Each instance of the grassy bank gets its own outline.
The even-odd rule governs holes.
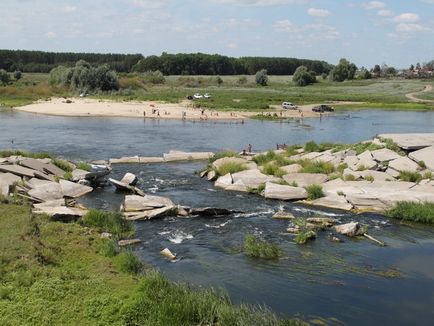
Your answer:
[[[120,251],[112,241],[100,238],[100,231],[109,226],[95,212],[84,222],[87,226],[77,223],[65,224],[51,221],[45,216],[32,216],[28,207],[2,203],[0,207],[0,325],[198,325],[298,325],[297,321],[279,319],[268,311],[247,306],[233,306],[227,296],[212,290],[201,290],[193,289],[187,285],[170,282],[161,274],[152,270],[142,270],[131,251]],[[112,215],[110,225],[119,220]]]
[[[425,203],[403,202],[399,202],[392,208],[385,213],[389,217],[406,221],[410,221],[428,224],[434,224],[434,203]]]

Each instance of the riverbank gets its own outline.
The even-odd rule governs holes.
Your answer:
[[[194,102],[186,100],[176,104],[154,101],[125,101],[121,102],[109,100],[100,100],[88,98],[50,98],[48,101],[40,100],[32,104],[13,108],[20,111],[40,114],[60,116],[87,117],[131,117],[149,119],[169,119],[201,121],[211,120],[214,121],[222,120],[241,121],[258,115],[258,112],[235,111],[222,111],[203,108],[194,108]],[[272,106],[271,109],[260,111],[263,116],[275,116],[279,118],[289,118],[320,117],[320,113],[313,112],[312,108],[319,104],[301,105],[297,110],[283,110],[278,106]],[[353,102],[333,102],[330,104],[339,104],[341,105],[350,104]],[[327,115],[332,113],[322,113]]]

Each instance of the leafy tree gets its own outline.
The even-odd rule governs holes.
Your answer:
[[[416,70],[420,70],[421,68],[421,66],[419,62],[416,64]]]
[[[223,79],[219,76],[217,76],[216,79],[218,85],[221,86],[219,85],[223,84]]]
[[[372,75],[370,71],[363,67],[362,67],[360,71],[357,75],[357,79],[371,79],[372,77]]]
[[[158,70],[154,71],[148,71],[144,73],[144,79],[146,83],[157,84],[163,84],[165,83],[165,79],[163,74]]]
[[[21,79],[22,75],[22,72],[18,70],[17,69],[14,73],[14,77],[16,81],[17,80]]]
[[[378,65],[375,65],[373,69],[373,73],[377,75],[377,76],[381,74],[381,69],[380,65],[376,64]]]
[[[314,72],[313,71],[309,71],[307,67],[303,66],[299,66],[296,70],[293,76],[293,82],[298,86],[306,86],[308,85],[316,82],[316,77]]]
[[[268,84],[268,79],[267,70],[263,69],[262,69],[258,71],[257,71],[255,75],[255,80],[257,85],[263,86],[267,86]]]
[[[2,69],[0,69],[0,81],[2,84],[3,85],[7,85],[10,81],[10,76],[7,72],[6,70]]]
[[[336,81],[341,82],[346,80],[350,80],[354,79],[355,74],[357,70],[357,68],[355,64],[350,62],[344,58],[340,59],[339,64],[334,67],[331,71],[330,74],[330,78],[332,81]]]
[[[410,71],[414,71],[414,66],[412,63],[409,69]]]

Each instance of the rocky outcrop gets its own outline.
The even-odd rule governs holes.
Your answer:
[[[266,175],[262,173],[257,169],[253,169],[251,170],[247,170],[239,172],[232,174],[232,177],[233,183],[240,181],[247,187],[251,189],[256,189],[262,184],[268,182],[278,181],[280,179],[279,178],[272,176]]]
[[[303,188],[276,184],[271,182],[267,182],[265,186],[264,195],[265,198],[285,200],[297,200],[306,199],[308,195],[307,191]]]
[[[364,234],[366,230],[364,229],[360,223],[356,222],[351,222],[349,223],[335,226],[334,228],[337,233],[351,237],[362,235]]]
[[[400,172],[405,171],[415,172],[419,169],[419,165],[412,160],[407,157],[400,157],[400,158],[390,161],[388,167]]]
[[[434,146],[431,146],[426,148],[418,150],[409,154],[409,157],[416,162],[423,162],[426,166],[426,167],[432,171],[434,171]]]
[[[283,176],[284,181],[290,185],[296,183],[298,187],[305,187],[314,184],[321,184],[327,181],[329,177],[325,174],[303,173],[293,173],[291,174],[287,174]]]

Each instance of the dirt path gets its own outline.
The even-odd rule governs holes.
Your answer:
[[[427,92],[429,92],[433,90],[433,87],[430,85],[425,85],[423,90],[421,91],[410,93],[405,95],[408,99],[414,102],[425,102],[434,103],[434,100],[427,100],[416,97],[416,95],[421,94]]]

